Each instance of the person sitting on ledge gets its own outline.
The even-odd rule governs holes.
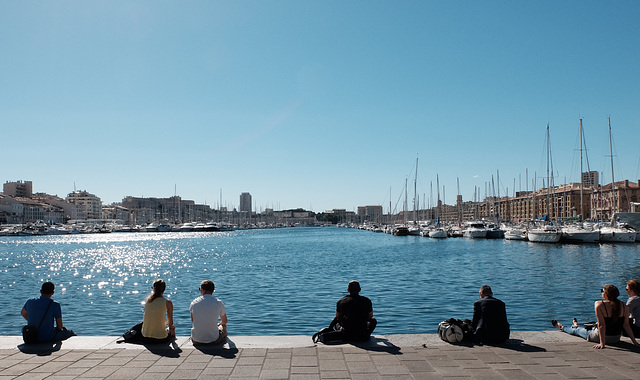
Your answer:
[[[173,303],[162,296],[166,288],[166,284],[163,280],[159,279],[152,284],[152,291],[145,300],[144,309],[143,321],[141,333],[143,343],[163,343],[168,342],[175,337],[175,328],[173,322]],[[167,321],[169,327],[167,330]]]
[[[372,303],[369,298],[360,295],[361,287],[357,281],[350,281],[347,289],[350,294],[342,298],[337,302],[335,322],[336,320],[336,330],[343,330],[343,339],[346,341],[365,341],[369,339],[371,334],[377,325],[377,321],[373,316]]]
[[[60,304],[52,300],[51,298],[55,290],[55,285],[48,281],[43,283],[40,291],[41,295],[39,298],[34,298],[27,300],[21,311],[21,315],[27,320],[27,324],[33,326],[38,327],[38,342],[54,342],[63,340],[76,335],[72,330],[68,330],[63,326],[61,308]],[[55,329],[54,326],[54,319],[55,321]]]
[[[510,326],[507,319],[505,303],[493,297],[492,289],[487,285],[483,285],[479,292],[481,299],[475,302],[472,323],[474,330],[473,340],[478,343],[487,344],[501,344],[506,342],[510,334]]]
[[[634,334],[636,337],[640,335],[640,283],[635,279],[627,282],[626,291],[629,298],[627,302],[627,306],[629,310],[630,315],[630,324]]]
[[[574,324],[570,327],[566,327],[555,320],[551,321],[552,325],[560,330],[569,334],[579,336],[591,342],[601,342],[592,347],[596,349],[603,349],[608,344],[619,342],[622,330],[626,331],[634,345],[638,345],[631,329],[628,316],[629,312],[627,305],[623,302],[617,299],[619,295],[619,290],[613,285],[606,285],[601,291],[603,300],[599,300],[595,302],[595,310],[597,322],[597,326],[590,330],[583,327],[578,327],[574,318]]]
[[[194,344],[219,344],[225,342],[227,335],[227,326],[228,320],[225,309],[225,305],[217,298],[212,295],[216,287],[213,282],[209,280],[201,281],[200,290],[200,296],[193,300],[189,307],[193,326],[191,330],[191,339]]]

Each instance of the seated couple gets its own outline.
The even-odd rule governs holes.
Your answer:
[[[204,280],[199,287],[200,296],[193,300],[189,307],[192,321],[191,338],[194,344],[219,344],[225,342],[227,335],[227,317],[224,304],[220,300],[213,296],[215,285],[211,280]],[[163,280],[159,279],[153,283],[151,294],[146,298],[141,333],[143,343],[162,343],[167,342],[175,338],[175,328],[173,324],[173,303],[162,296],[166,288],[166,284]]]
[[[623,302],[618,300],[619,290],[613,285],[606,285],[601,291],[603,300],[595,301],[595,309],[597,322],[597,326],[590,330],[583,327],[578,327],[576,319],[571,327],[566,327],[555,320],[551,321],[552,325],[564,332],[584,338],[592,342],[600,342],[592,347],[600,350],[606,346],[604,345],[619,342],[623,329],[627,334],[635,346],[639,345],[634,336],[634,334],[629,322],[629,307]]]

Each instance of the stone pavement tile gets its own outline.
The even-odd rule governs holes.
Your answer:
[[[301,366],[318,366],[318,358],[315,356],[299,356],[295,355],[297,356],[292,356],[291,361],[291,365],[292,367]]]
[[[289,370],[287,369],[264,369],[260,372],[259,379],[272,379],[276,380],[283,379],[287,379],[289,376]]]
[[[521,369],[533,376],[540,374],[554,374],[559,377],[558,373],[554,367],[547,367],[539,364],[535,364],[533,365],[520,365]]]
[[[198,378],[203,370],[199,370],[187,369],[185,370],[177,369],[168,375],[167,379],[191,380],[199,379]]]
[[[343,359],[344,357],[344,352],[341,350],[322,349],[324,350],[318,350],[318,351],[317,355],[319,359]]]
[[[21,375],[14,378],[14,380],[41,380],[47,378],[52,374],[50,373],[33,373],[29,372]]]
[[[114,357],[112,356],[102,362],[101,365],[113,365],[122,366],[126,364],[132,360],[132,357]]]
[[[72,351],[68,351],[63,354],[52,359],[52,361],[73,362],[74,362],[81,359],[86,357],[91,352],[83,351],[78,351],[74,350]]]
[[[143,360],[147,361],[150,360],[157,361],[160,357],[157,355],[147,351],[138,351],[138,354],[134,356],[132,360]]]
[[[179,367],[175,370],[181,371],[179,370],[200,370],[200,371],[207,367],[208,363],[204,362],[186,362],[186,361],[177,366]]]
[[[148,368],[156,365],[156,361],[152,360],[132,360],[127,363],[126,364],[127,367],[134,368]]]
[[[263,364],[263,371],[266,370],[271,370],[286,369],[288,370],[291,366],[291,361],[289,358],[283,359],[272,359],[266,358]]]
[[[292,355],[297,356],[317,356],[318,352],[317,348],[315,347],[303,347],[301,348],[296,348],[292,351]]]
[[[240,356],[248,357],[251,356],[257,356],[262,357],[266,356],[267,350],[266,348],[244,348],[239,351]]]
[[[156,363],[159,365],[178,365],[182,364],[185,360],[185,358],[183,357],[176,357],[162,356],[158,358],[157,357]],[[133,360],[136,360],[140,357],[135,357],[137,358]]]
[[[175,365],[152,365],[148,367],[147,366],[146,368],[144,372],[147,373],[170,373],[174,371],[178,367]],[[145,368],[145,367],[139,367],[141,368]]]
[[[20,359],[16,359],[6,358],[4,359],[0,359],[0,370],[11,367],[18,364],[22,363],[25,360]]]
[[[44,372],[55,373],[62,369],[67,367],[70,364],[67,362],[59,362],[51,361],[39,365],[31,370],[31,372]]]
[[[78,367],[74,368],[70,367],[66,367],[56,372],[56,375],[65,376],[79,376],[86,372],[89,368]]]
[[[108,377],[108,379],[133,379],[145,372],[145,368],[121,368],[123,367],[119,368]]]
[[[352,375],[358,373],[378,373],[378,369],[377,368],[373,363],[369,361],[370,362],[347,362],[347,367],[349,371]]]
[[[428,372],[432,373],[436,371],[435,370],[427,361],[423,360],[424,361],[402,361],[402,365],[410,372],[412,373],[417,372]]]
[[[460,368],[456,361],[450,359],[446,357],[439,357],[436,356],[432,357],[426,358],[427,361],[432,367],[437,368],[444,368],[448,367],[455,368]]]
[[[264,356],[242,356],[237,359],[237,363],[236,366],[258,365],[260,366],[263,364],[264,360]]]
[[[469,377],[471,376],[469,372],[458,367],[438,367],[440,368],[435,368],[436,372],[431,374],[437,375],[436,376],[441,378],[444,377]]]
[[[476,358],[486,364],[497,363],[512,361],[513,358],[525,357],[527,355],[515,355],[503,356],[491,351],[487,351],[485,352],[474,352],[473,355]]]
[[[255,379],[259,376],[261,369],[261,365],[245,365],[241,366],[235,366],[229,378],[243,377],[247,378],[251,377]]]
[[[323,379],[349,379],[351,378],[349,372],[345,370],[325,371],[324,370],[320,372],[320,378]]]
[[[321,372],[324,372],[325,370],[330,371],[346,371],[347,367],[346,366],[346,362],[342,359],[320,359],[318,363],[319,368]]]
[[[30,371],[33,367],[32,365],[19,363],[7,368],[0,370],[0,376],[18,376],[22,374]]]
[[[385,375],[409,375],[409,372],[407,368],[401,365],[387,365],[383,366],[377,366],[378,372],[380,374],[384,376]]]
[[[84,373],[83,373],[82,377],[85,378],[105,378],[109,376],[119,368],[115,366],[94,366]]]
[[[372,354],[371,359],[377,366],[384,365],[401,365],[401,363],[398,357],[394,355],[381,356],[379,355],[373,355]]]
[[[238,359],[234,358],[230,359],[217,357],[213,357],[207,364],[207,368],[216,367],[234,367],[237,363]]]
[[[104,350],[106,351],[97,351],[89,354],[84,358],[86,359],[105,360],[111,357],[113,354],[108,351]]]
[[[54,374],[56,375],[52,375],[46,378],[46,380],[72,380],[76,379],[76,376],[69,375],[65,376],[64,375]]]
[[[223,375],[227,377],[232,373],[233,369],[232,367],[208,367],[204,369],[203,369],[200,375],[201,377],[204,376],[208,375],[215,376],[221,376]]]
[[[269,349],[265,357],[267,359],[290,359],[292,356],[292,352],[274,351],[276,350]]]
[[[171,373],[152,373],[144,372],[144,373],[137,377],[136,380],[163,380],[167,379],[170,374]]]
[[[344,355],[344,359],[348,362],[359,361],[365,361],[370,362],[371,358],[368,354],[364,353],[346,353],[345,351]]]
[[[290,373],[294,374],[319,374],[319,368],[316,366],[311,366],[307,367],[291,367],[290,369]]]
[[[489,369],[489,365],[481,361],[476,359],[477,360],[456,360],[456,362],[461,368],[466,369]],[[496,364],[498,363],[494,363],[492,364]]]
[[[603,367],[601,368],[590,368],[587,370],[590,375],[595,377],[599,379],[617,380],[628,379],[638,379],[638,373],[637,369],[634,373],[623,374]]]
[[[291,374],[289,378],[291,380],[320,380],[320,378],[319,374]]]
[[[499,369],[496,371],[506,378],[509,379],[527,380],[528,379],[535,380],[536,378],[528,373],[524,371],[521,369]]]
[[[84,359],[85,358],[70,363],[68,366],[72,368],[79,367],[89,368],[93,368],[99,365],[104,360],[96,359],[92,359],[94,360],[88,359]]]

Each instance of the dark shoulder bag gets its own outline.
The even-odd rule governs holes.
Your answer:
[[[44,314],[38,327],[30,325],[23,326],[22,331],[23,339],[26,344],[33,344],[38,342],[38,332],[43,322],[47,315],[48,311],[50,307],[53,302],[51,299],[46,309]]]

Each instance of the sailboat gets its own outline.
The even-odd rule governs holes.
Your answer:
[[[579,131],[580,145],[580,175],[581,179],[580,184],[580,211],[579,220],[581,224],[573,224],[562,227],[561,232],[561,239],[563,242],[574,243],[597,243],[599,240],[599,232],[595,230],[584,228],[583,221],[584,221],[583,200],[583,182],[582,178],[583,168],[583,146],[584,138],[582,120],[580,118],[580,127]]]
[[[554,226],[550,224],[546,224],[543,226],[529,229],[527,236],[529,241],[534,242],[557,243],[561,237],[561,232]],[[547,200],[546,204],[547,208],[546,220],[550,217],[551,203],[551,187],[549,167],[550,167],[550,147],[549,128],[549,124],[547,124],[546,134],[547,156]]]
[[[441,226],[440,221],[440,205],[441,205],[439,189],[439,178],[437,175],[437,193],[436,222],[436,226],[429,230],[428,236],[431,238],[447,238],[448,234],[446,230]]]
[[[421,232],[419,224],[417,220],[417,209],[418,203],[417,205],[418,200],[417,195],[417,182],[418,162],[418,158],[416,158],[416,167],[414,179],[414,186],[413,209],[413,224],[410,226],[408,226],[408,234],[410,235],[419,236]]]
[[[611,161],[611,171],[612,175],[611,192],[611,202],[610,200],[611,209],[610,213],[612,216],[611,222],[609,226],[599,226],[600,242],[635,242],[637,233],[635,230],[621,228],[617,226],[615,215],[614,204],[619,206],[619,199],[616,199],[615,188],[613,159],[612,144],[611,130],[610,117],[608,117],[609,140]]]

